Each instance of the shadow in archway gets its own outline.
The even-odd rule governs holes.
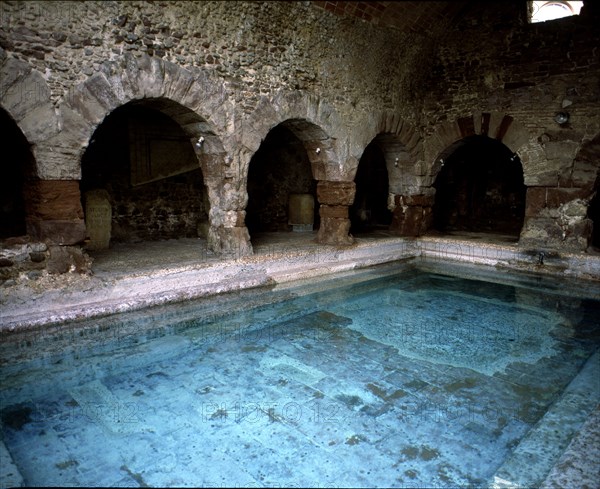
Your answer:
[[[81,190],[88,232],[93,231],[90,218],[95,209],[90,209],[90,195],[97,201],[103,199],[109,204],[110,225],[104,232],[109,233],[110,243],[130,243],[168,239],[197,237],[206,231],[208,220],[208,198],[199,164],[189,137],[175,121],[160,111],[143,103],[131,103],[114,110],[96,130],[82,159],[82,173]],[[94,249],[103,249],[105,245]]]
[[[29,144],[16,123],[5,111],[0,109],[0,127],[5,143],[3,149],[2,162],[2,177],[0,181],[0,239],[22,236],[27,234],[26,217],[26,187],[27,181],[33,178],[34,168],[34,161]]]
[[[356,192],[354,203],[350,208],[351,234],[370,234],[374,232],[387,230],[392,220],[392,214],[387,205],[389,186],[388,172],[384,152],[374,140],[366,148],[360,160],[355,178]]]
[[[246,223],[254,245],[258,239],[262,242],[272,233],[284,233],[295,231],[312,232],[319,228],[319,215],[316,194],[317,183],[313,176],[311,165],[304,143],[296,133],[295,125],[285,122],[273,128],[268,134],[252,158],[249,166],[248,183],[248,204],[246,210]],[[294,205],[301,206],[295,209]]]
[[[523,170],[519,158],[500,142],[485,136],[471,136],[461,141],[446,158],[434,184],[436,191],[433,213],[433,227],[435,231],[446,234],[457,233],[486,233],[512,236],[517,240],[524,221],[526,188],[523,182]]]

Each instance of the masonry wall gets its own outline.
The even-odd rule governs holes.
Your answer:
[[[597,28],[598,15],[589,1],[580,15],[544,23],[528,24],[524,9],[520,11],[508,2],[484,2],[476,5],[470,14],[462,17],[440,45],[428,84],[429,92],[424,105],[427,122],[424,138],[430,160],[440,156],[440,148],[434,141],[437,129],[455,121],[453,139],[474,133],[485,134],[502,141],[521,158],[527,190],[526,218],[520,241],[522,247],[553,247],[557,249],[584,250],[588,246],[592,222],[587,216],[587,208],[597,188],[600,149],[594,140],[600,132],[600,58],[597,48],[600,43],[600,32]],[[554,121],[555,114],[561,111],[569,112],[570,118],[568,124],[560,125]],[[594,152],[595,156],[584,161],[577,156],[582,152]],[[496,113],[497,122],[490,121]]]
[[[290,120],[305,122],[291,125],[307,151],[316,181],[349,183],[341,196],[335,184],[321,185],[321,194],[327,202],[321,216],[328,229],[320,236],[332,244],[349,243],[347,208],[353,197],[352,181],[363,149],[380,132],[397,132],[418,153],[413,122],[418,115],[419,87],[428,66],[421,61],[429,58],[435,41],[418,33],[378,27],[360,18],[339,16],[306,2],[3,2],[0,42],[5,84],[2,103],[32,144],[39,177],[44,180],[78,182],[81,177],[81,159],[97,127],[114,109],[136,100],[166,100],[172,103],[159,109],[182,126],[191,140],[207,140],[197,153],[208,189],[210,204],[209,245],[216,251],[252,252],[244,222],[249,162],[272,127]],[[63,232],[62,245],[73,245],[83,239],[84,227],[73,219],[70,233]],[[46,232],[64,219],[44,223]]]
[[[1,2],[0,59],[0,104],[24,134],[32,149],[38,180],[31,185],[37,196],[28,208],[27,229],[35,239],[56,246],[77,246],[86,238],[80,197],[81,161],[97,128],[115,109],[134,102],[150,104],[177,123],[193,145],[206,190],[209,247],[218,252],[252,253],[246,222],[247,185],[250,162],[271,130],[284,122],[304,148],[315,180],[320,222],[318,239],[325,244],[350,244],[348,210],[355,197],[354,177],[363,151],[375,137],[385,158],[390,184],[388,202],[393,215],[391,231],[408,237],[428,231],[435,194],[434,184],[443,156],[467,135],[486,135],[502,142],[522,160],[527,195],[526,219],[519,243],[526,247],[550,247],[560,250],[585,250],[592,227],[586,214],[598,171],[597,142],[600,126],[598,91],[598,10],[588,1],[580,17],[533,25],[527,23],[524,3],[475,2],[448,28],[440,16],[440,29],[426,28],[399,29],[368,14],[357,15],[317,2]],[[552,116],[564,107],[571,115],[569,124],[558,127]]]
[[[389,29],[379,29],[365,21],[340,17],[314,7],[308,2],[226,2],[214,1],[192,2],[113,2],[91,1],[87,2],[2,2],[3,31],[0,39],[1,47],[45,75],[55,104],[72,88],[100,70],[100,65],[108,60],[120,59],[125,53],[146,54],[187,67],[198,67],[216,74],[227,82],[228,91],[240,111],[249,113],[256,109],[262,96],[271,95],[280,89],[307,90],[317,94],[333,104],[347,104],[353,109],[401,107],[414,100],[413,75],[420,70],[419,60],[427,43],[415,42],[415,34],[408,35]]]

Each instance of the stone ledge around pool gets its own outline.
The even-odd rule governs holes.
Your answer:
[[[354,245],[347,247],[321,246],[294,246],[292,252],[285,248],[238,259],[223,259],[206,263],[202,262],[131,274],[104,273],[100,276],[69,277],[68,285],[50,290],[29,290],[13,293],[11,288],[4,288],[0,304],[0,333],[129,311],[151,306],[177,302],[234,291],[263,286],[272,286],[396,261],[418,259],[425,263],[464,263],[486,267],[587,280],[600,281],[600,255],[555,254],[536,250],[520,250],[516,244],[498,244],[466,239],[431,237],[418,238],[399,238],[357,239]]]

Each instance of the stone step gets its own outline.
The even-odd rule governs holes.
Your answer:
[[[0,489],[15,487],[20,487],[24,485],[24,480],[13,460],[11,455],[4,443],[5,442],[0,441]]]
[[[590,488],[597,487],[600,483],[600,468],[598,464],[600,460],[600,403],[570,444],[541,486],[544,489],[559,489],[567,487],[586,487]]]
[[[573,438],[596,407],[600,398],[600,387],[597,380],[600,376],[600,352],[596,351],[588,360],[577,376],[569,384],[561,396],[522,440],[509,457],[499,468],[492,479],[490,486],[495,489],[540,487]]]

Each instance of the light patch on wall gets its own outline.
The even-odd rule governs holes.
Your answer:
[[[579,15],[581,9],[583,5],[583,1],[536,0],[530,2],[530,22],[533,23],[543,22],[575,15]]]
[[[131,185],[137,186],[199,169],[199,165],[189,139],[185,137],[152,134],[152,132],[146,132],[135,123],[130,125],[130,138]]]

